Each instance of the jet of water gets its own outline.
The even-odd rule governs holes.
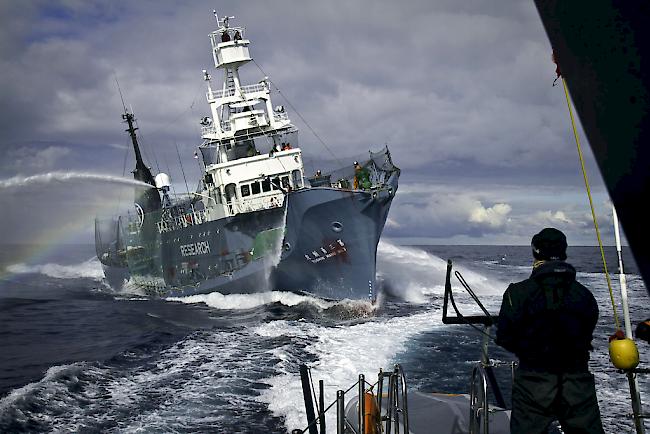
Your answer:
[[[56,182],[64,182],[80,180],[118,184],[144,188],[152,188],[149,184],[132,179],[103,174],[76,172],[50,172],[28,176],[16,176],[6,179],[0,181],[0,189],[5,189],[27,187],[34,185],[45,184]]]

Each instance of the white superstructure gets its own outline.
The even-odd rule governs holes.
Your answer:
[[[233,17],[217,18],[218,29],[209,35],[215,68],[224,75],[221,87],[215,89],[211,74],[204,70],[204,78],[207,83],[207,100],[212,116],[201,119],[203,143],[200,147],[205,171],[201,189],[196,193],[204,207],[199,219],[208,221],[243,213],[256,211],[281,206],[288,190],[304,188],[304,172],[301,152],[297,145],[297,130],[291,123],[286,112],[282,106],[273,107],[270,94],[270,83],[267,77],[255,84],[241,85],[238,69],[252,60],[249,53],[249,40],[245,38],[245,27],[230,27],[229,22]]]

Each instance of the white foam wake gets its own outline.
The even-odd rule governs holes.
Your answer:
[[[170,297],[165,300],[178,301],[185,303],[204,303],[211,307],[219,309],[251,309],[260,306],[273,303],[280,303],[287,306],[294,306],[303,303],[309,303],[314,305],[321,309],[328,309],[336,303],[314,297],[287,292],[275,291],[246,294],[224,294],[217,292],[196,295],[184,297]]]
[[[99,260],[95,257],[90,259],[79,264],[69,265],[65,265],[50,263],[45,264],[29,265],[22,263],[10,265],[6,268],[8,272],[15,274],[40,274],[59,279],[69,279],[88,278],[98,281],[102,281],[104,277],[103,271]]]
[[[6,179],[0,181],[0,189],[24,187],[41,184],[48,184],[54,182],[64,182],[78,180],[82,180],[100,182],[107,182],[115,184],[129,185],[130,186],[151,187],[150,185],[143,182],[132,179],[108,175],[94,173],[72,172],[51,172],[47,173],[28,176],[16,176]]]
[[[287,336],[314,341],[306,347],[305,351],[316,356],[318,360],[311,365],[314,381],[321,379],[325,380],[326,406],[334,400],[336,389],[347,389],[357,380],[360,373],[364,374],[369,382],[373,383],[376,379],[379,368],[391,368],[389,364],[397,354],[405,350],[407,341],[417,334],[438,326],[441,322],[440,311],[436,309],[427,312],[405,317],[392,318],[384,322],[373,321],[349,326],[329,328],[303,322],[276,321],[262,325],[255,330],[257,334],[267,337]],[[274,355],[281,361],[274,368],[282,374],[265,380],[271,387],[262,392],[259,399],[268,405],[273,414],[284,417],[287,429],[304,428],[307,424],[304,414],[300,379],[295,368],[295,361],[291,364],[292,355],[283,348],[277,348]],[[335,421],[328,416],[327,424],[335,427]]]
[[[55,384],[60,377],[72,372],[80,370],[84,363],[82,362],[66,365],[59,365],[48,368],[44,376],[41,380],[27,384],[19,388],[13,390],[6,396],[0,399],[0,414],[1,414],[11,408],[16,406],[16,402],[27,399],[27,397],[33,394],[40,389],[45,389]]]
[[[421,249],[394,245],[385,241],[381,241],[378,248],[377,263],[378,273],[388,281],[391,294],[411,303],[422,303],[428,301],[430,294],[443,294],[447,265],[446,261]],[[454,265],[454,270],[460,271],[467,282],[477,294],[501,294],[507,284],[480,274],[461,266]]]

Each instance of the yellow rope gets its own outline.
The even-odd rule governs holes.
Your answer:
[[[617,311],[613,293],[612,285],[605,258],[604,250],[598,225],[587,175],[580,143],[571,106],[567,85],[563,77],[562,76],[562,81],[571,121],[573,131],[577,146],[583,176],[589,201],[592,216],[595,228],[600,250],[609,291],[610,298],[612,305],[616,329],[620,331],[620,325]]]

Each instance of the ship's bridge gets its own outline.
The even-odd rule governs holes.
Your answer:
[[[218,164],[212,164],[206,167],[203,183],[203,190],[200,194],[204,203],[208,220],[212,220],[241,213],[257,211],[282,206],[285,194],[290,191],[304,188],[304,172],[301,151],[298,147],[278,151],[268,154],[264,154],[233,160]]]
[[[208,86],[206,96],[212,116],[202,118],[202,138],[208,142],[227,142],[246,137],[278,133],[292,128],[289,118],[282,106],[273,107],[270,93],[271,83],[267,76],[257,83],[245,85],[240,82],[239,68],[252,60],[249,51],[250,40],[244,38],[246,28],[238,26],[231,27],[229,22],[233,17],[227,16],[219,19],[214,11],[219,28],[209,34],[215,68],[223,73],[223,84],[214,90],[210,74],[204,69],[204,78]]]
[[[243,38],[245,27],[222,27],[218,30],[213,32],[209,35],[211,42],[215,67],[222,68],[226,66],[237,68],[251,60],[248,47],[251,41]]]

